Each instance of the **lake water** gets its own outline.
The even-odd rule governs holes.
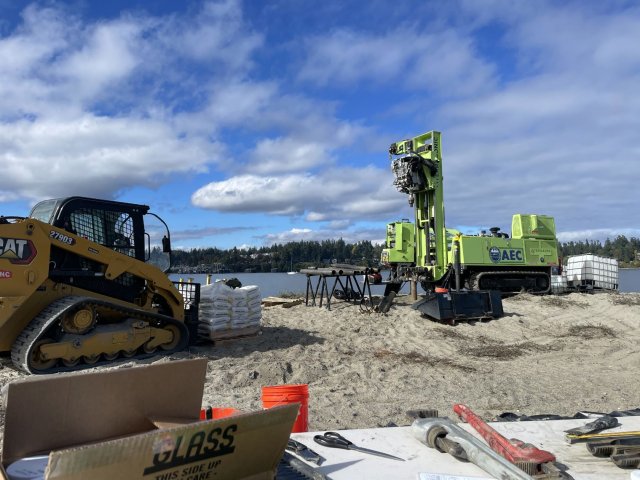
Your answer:
[[[307,283],[307,276],[304,274],[272,273],[229,273],[225,274],[211,274],[211,283],[221,279],[237,278],[243,286],[250,285],[257,285],[260,289],[261,297],[275,296],[279,296],[284,293],[293,293],[304,295],[306,291]],[[205,284],[207,275],[201,274],[189,275],[171,274],[170,278],[175,281],[182,279],[184,281],[190,279],[194,282]],[[371,285],[371,293],[374,295],[382,295],[384,292],[384,285]],[[327,283],[330,289],[334,286],[334,278],[327,278]],[[319,277],[313,276],[311,280],[314,291]],[[406,285],[402,293],[408,293],[408,288]],[[358,275],[358,280],[362,285],[362,277]],[[341,288],[339,284],[337,288]]]
[[[619,269],[619,292],[640,292],[640,269]]]
[[[306,291],[307,276],[303,274],[290,275],[286,273],[228,273],[211,275],[211,280],[237,278],[244,285],[257,285],[260,289],[262,297],[277,296],[287,292],[304,295]],[[619,274],[619,292],[640,292],[640,269],[620,269]],[[206,274],[185,275],[173,274],[169,277],[176,281],[180,279],[187,281],[190,277],[193,282],[206,283]],[[384,294],[384,285],[372,285],[372,295],[380,295]],[[318,277],[311,277],[313,289],[317,286]],[[328,282],[329,288],[332,288],[334,280],[329,277]],[[405,285],[401,293],[408,293],[408,285]],[[419,288],[419,292],[423,291]]]

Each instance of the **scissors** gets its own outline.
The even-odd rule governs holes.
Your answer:
[[[336,432],[326,432],[322,435],[314,435],[314,441],[323,446],[331,448],[337,448],[357,451],[400,461],[404,461],[406,460],[386,453],[357,446]]]

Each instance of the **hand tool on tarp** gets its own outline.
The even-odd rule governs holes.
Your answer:
[[[625,452],[627,453],[615,454],[610,457],[611,461],[618,467],[627,469],[630,468],[638,468],[640,465],[640,453],[634,452]]]
[[[582,426],[569,429],[564,431],[566,434],[573,435],[582,435],[599,432],[603,430],[615,427],[620,425],[619,421],[614,417],[607,415],[598,418],[593,421]]]
[[[305,445],[293,439],[289,439],[287,445],[285,449],[299,456],[308,461],[320,466],[326,459],[316,452],[310,449]]]
[[[597,457],[609,457],[618,467],[625,468],[637,468],[640,464],[640,437],[623,438],[593,441],[586,444],[587,450],[593,455]]]
[[[573,435],[569,434],[565,435],[565,438],[568,443],[571,444],[582,442],[586,442],[592,440],[601,440],[636,437],[640,437],[640,431],[617,431],[619,432],[595,433],[580,435]]]
[[[316,469],[289,452],[285,451],[282,458],[279,462],[275,478],[274,480],[329,480],[327,476],[321,473]]]
[[[597,419],[604,416],[615,417],[638,416],[640,415],[640,408],[634,408],[636,409],[624,410],[617,410],[609,413],[585,411],[580,411],[571,416],[552,414],[540,414],[532,415],[518,414],[511,412],[503,412],[495,417],[495,421],[500,422],[528,421],[545,420],[556,420],[579,419]]]
[[[517,439],[507,439],[486,423],[469,408],[462,404],[453,405],[453,411],[464,421],[470,424],[485,440],[494,451],[516,466],[535,478],[544,479],[554,479],[569,478],[555,465],[556,457],[550,452],[539,449],[533,445]]]
[[[331,448],[335,448],[358,451],[358,452],[370,454],[390,459],[404,461],[406,460],[386,453],[357,446],[336,432],[326,432],[321,435],[315,435],[313,439],[317,443],[323,446]]]
[[[410,410],[406,411],[406,415],[412,420],[420,418],[435,418],[439,416],[437,409],[417,409],[415,410]]]
[[[614,454],[618,454],[631,451],[638,451],[640,454],[640,437],[630,437],[628,438],[624,438],[604,440],[589,442],[586,445],[588,451],[595,456],[600,457],[608,457]]]
[[[444,453],[449,453],[462,460],[467,460],[498,479],[521,480],[533,480],[532,476],[523,471],[496,453],[485,443],[463,429],[449,418],[443,417],[436,418],[418,418],[412,422],[411,428],[414,436],[421,442],[432,448]]]

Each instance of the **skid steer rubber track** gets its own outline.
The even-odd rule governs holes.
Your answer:
[[[125,319],[131,318],[142,321],[159,328],[168,325],[175,325],[181,334],[180,339],[176,346],[162,352],[163,355],[170,354],[184,349],[188,344],[189,334],[185,324],[167,316],[138,309],[125,307],[101,300],[88,297],[70,296],[55,301],[39,313],[20,334],[12,346],[11,357],[15,366],[22,371],[33,374],[44,374],[74,371],[100,366],[111,365],[115,362],[123,360],[133,360],[154,357],[157,353],[146,353],[141,349],[131,356],[125,356],[121,353],[115,359],[107,359],[101,354],[95,362],[87,363],[81,361],[76,365],[71,366],[63,365],[61,361],[57,361],[49,368],[38,369],[33,367],[31,359],[32,351],[42,339],[52,338],[55,343],[55,337],[47,336],[59,329],[61,319],[63,315],[82,304],[89,305],[109,310]],[[90,331],[84,335],[92,335]]]

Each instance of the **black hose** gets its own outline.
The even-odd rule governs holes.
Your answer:
[[[460,280],[461,282],[460,273],[460,244],[457,239],[453,241],[454,255],[454,260],[455,282],[455,290],[460,292]]]

